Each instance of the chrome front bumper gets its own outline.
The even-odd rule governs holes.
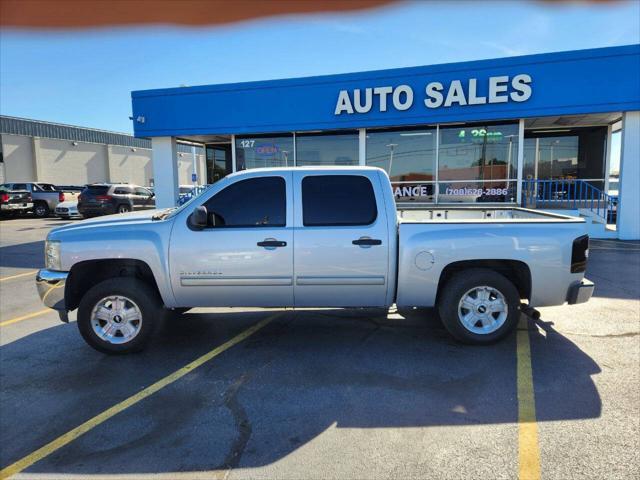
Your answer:
[[[567,298],[568,304],[575,304],[584,303],[588,301],[591,297],[593,293],[595,287],[594,283],[590,281],[585,278],[578,284],[571,286],[568,292]]]
[[[40,269],[36,276],[36,284],[39,295],[44,305],[50,308],[66,312],[65,297],[64,299],[66,281],[68,276],[68,272],[55,271],[44,269]]]

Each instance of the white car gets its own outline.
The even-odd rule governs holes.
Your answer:
[[[58,204],[55,209],[55,215],[60,218],[67,219],[71,219],[75,218],[79,219],[83,217],[78,211],[78,203],[76,199],[72,201],[65,201]]]

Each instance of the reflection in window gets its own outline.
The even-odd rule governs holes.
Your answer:
[[[293,166],[293,135],[284,135],[280,136],[263,136],[241,137],[236,138],[236,152],[237,170],[241,170],[254,168],[275,167],[282,167]]]
[[[367,130],[366,153],[366,165],[380,167],[387,171],[392,182],[408,181],[412,182],[421,181],[433,181],[435,169],[435,145],[436,129],[422,129],[418,130],[383,130],[379,131]]]
[[[296,165],[301,166],[324,165],[357,165],[359,162],[359,140],[357,131],[349,131],[351,132],[327,134],[323,133],[319,134],[300,134],[296,136]]]
[[[514,179],[517,175],[518,126],[516,122],[511,124],[450,126],[440,128],[439,165],[439,180],[475,180]]]
[[[578,147],[579,141],[578,136],[564,136],[560,137],[538,138],[538,179],[578,178]]]

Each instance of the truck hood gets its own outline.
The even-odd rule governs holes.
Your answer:
[[[160,210],[142,210],[144,211],[133,212],[103,216],[74,222],[51,230],[50,235],[54,237],[58,234],[75,230],[122,226],[132,224],[143,224],[153,222],[152,216]]]

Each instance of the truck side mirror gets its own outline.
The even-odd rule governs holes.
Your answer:
[[[189,217],[189,226],[193,229],[200,230],[206,227],[207,225],[208,214],[206,206],[199,206],[193,211]]]

